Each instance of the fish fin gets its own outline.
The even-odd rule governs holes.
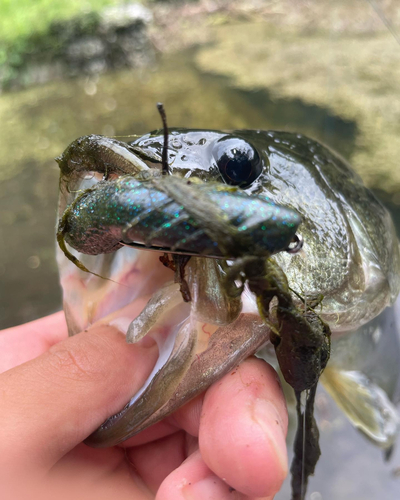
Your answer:
[[[396,408],[392,403],[384,390],[374,383],[364,374],[358,371],[347,371],[328,366],[325,370],[321,377],[321,381],[326,389],[354,426],[358,429],[375,444],[380,447],[386,449],[392,446],[396,438],[400,425],[400,418]]]

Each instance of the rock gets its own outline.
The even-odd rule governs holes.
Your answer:
[[[151,11],[142,5],[137,3],[133,3],[129,4],[126,4],[109,7],[103,10],[101,14],[101,26],[105,31],[116,30],[122,28],[127,28],[137,23],[149,24],[153,18]]]
[[[84,37],[74,42],[69,45],[66,52],[69,59],[72,60],[76,60],[87,59],[100,56],[104,54],[105,50],[105,45],[103,41],[99,38],[95,37]]]

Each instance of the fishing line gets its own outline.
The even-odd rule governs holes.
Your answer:
[[[309,390],[307,390],[302,394],[304,394],[305,400],[303,414],[303,431],[302,454],[302,460],[301,483],[301,500],[303,500],[305,495],[305,491],[304,487],[305,483],[305,465],[306,443],[306,419],[307,405],[309,394]]]
[[[390,22],[381,8],[375,1],[376,0],[367,0],[368,2],[374,10],[382,22],[386,27],[392,35],[398,44],[400,45],[400,37],[396,30],[395,26]]]

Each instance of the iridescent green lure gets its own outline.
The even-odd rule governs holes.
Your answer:
[[[146,181],[140,181],[131,176],[123,176],[113,181],[105,181],[86,191],[66,210],[60,223],[59,235],[74,248],[82,253],[95,255],[112,252],[124,245],[129,245],[161,251],[218,258],[237,258],[248,254],[263,257],[268,257],[289,247],[301,222],[301,218],[295,211],[272,203],[264,196],[251,197],[237,189],[219,184],[183,179],[173,176],[153,177]]]

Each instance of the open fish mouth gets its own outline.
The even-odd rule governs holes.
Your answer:
[[[192,299],[189,303],[183,300],[179,284],[168,281],[156,290],[140,315],[129,325],[126,341],[134,343],[149,334],[156,341],[159,349],[158,360],[146,382],[119,413],[106,420],[98,430],[85,441],[92,446],[113,446],[131,437],[170,414],[204,390],[246,358],[254,354],[269,340],[270,329],[260,318],[254,298],[247,292],[241,297],[229,298],[223,290],[224,271],[219,261],[212,259],[194,258],[188,263],[186,275]],[[113,300],[112,288],[121,286],[113,282],[101,282],[101,278],[90,276],[88,282],[99,281],[105,288],[106,296]],[[138,261],[149,258],[149,252],[123,249],[137,254]],[[153,265],[162,267],[155,255]]]
[[[241,315],[233,324],[216,328],[212,325],[199,322],[192,324],[190,319],[175,326],[166,343],[160,350],[159,360],[147,382],[118,415],[112,416],[85,441],[92,446],[108,446],[116,444],[138,433],[167,416],[205,390],[215,381],[234,368],[241,361],[254,353],[267,341],[268,331],[257,315]]]
[[[92,446],[111,446],[124,441],[167,416],[194,397],[242,361],[259,350],[269,339],[270,328],[260,319],[254,297],[247,291],[235,297],[229,297],[224,290],[225,269],[221,260],[192,257],[186,265],[185,276],[191,298],[190,302],[185,302],[179,284],[172,281],[163,282],[163,267],[159,261],[159,254],[125,247],[114,254],[95,256],[79,255],[79,259],[101,276],[107,268],[114,281],[105,280],[83,272],[59,253],[59,259],[63,262],[62,279],[68,285],[64,287],[65,309],[72,335],[84,328],[77,314],[90,311],[90,324],[104,315],[104,305],[107,313],[149,291],[153,293],[151,298],[140,315],[130,325],[127,332],[127,342],[135,343],[148,334],[156,340],[159,350],[158,360],[145,384],[119,413],[111,417],[94,433],[86,441]],[[99,258],[105,262],[114,256],[112,264],[99,265]],[[90,262],[97,259],[97,266],[92,268]],[[79,300],[79,310],[74,304]],[[147,276],[153,272],[152,280]],[[149,289],[149,281],[154,283]],[[96,288],[96,296],[92,293]]]

